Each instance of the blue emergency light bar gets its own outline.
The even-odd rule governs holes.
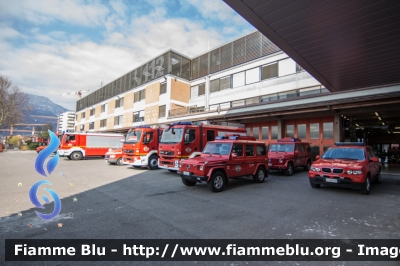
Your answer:
[[[171,126],[178,125],[193,125],[192,122],[175,122],[171,123]]]
[[[239,136],[229,136],[229,139],[236,140],[240,139],[239,138]]]
[[[218,136],[214,139],[219,140],[228,139],[228,137],[226,136]]]
[[[363,146],[365,145],[364,142],[335,142],[335,146]]]
[[[292,138],[282,138],[284,139],[280,139],[276,140],[279,142],[284,141],[288,142],[287,141],[295,142],[296,140],[300,141],[300,139]]]

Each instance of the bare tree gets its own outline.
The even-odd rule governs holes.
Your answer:
[[[7,78],[0,75],[0,127],[22,122],[24,114],[33,108],[29,104],[29,95],[25,94]]]

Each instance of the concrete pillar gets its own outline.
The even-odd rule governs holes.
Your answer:
[[[284,122],[283,120],[279,118],[278,121],[278,138],[283,138],[284,136]]]
[[[334,116],[333,133],[335,143],[336,142],[340,142],[342,138],[342,127],[341,118],[339,114],[337,113],[335,113]]]
[[[210,78],[211,77],[207,76],[205,78],[205,110],[209,110],[209,106],[210,90]]]

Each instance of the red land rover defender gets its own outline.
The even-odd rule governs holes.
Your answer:
[[[300,139],[287,137],[287,138],[278,139],[278,143],[272,143],[268,152],[269,164],[269,170],[279,170],[284,171],[285,175],[291,176],[293,173],[295,168],[302,167],[306,171],[308,171],[311,165],[311,149],[309,143],[303,142],[302,143]]]
[[[252,176],[254,181],[258,183],[264,182],[265,178],[268,177],[268,160],[265,143],[257,141],[253,137],[236,135],[234,136],[218,136],[215,141],[208,142],[204,150],[200,156],[180,161],[178,174],[180,175],[183,183],[187,186],[192,186],[199,182],[207,182],[207,186],[211,192],[219,192],[223,190],[229,179],[244,176]]]
[[[366,146],[362,143],[342,142],[338,142],[324,153],[320,159],[317,155],[317,161],[314,162],[310,168],[309,173],[309,177],[310,183],[313,188],[318,188],[322,185],[326,185],[350,188],[360,190],[361,193],[368,195],[370,192],[370,185],[373,181],[379,184],[381,182],[380,165],[379,161],[372,147]]]

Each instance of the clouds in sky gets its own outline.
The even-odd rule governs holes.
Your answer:
[[[61,97],[61,93],[88,89],[92,92],[98,89],[103,78],[106,84],[169,49],[173,49],[191,57],[201,54],[214,47],[230,41],[255,29],[221,0],[112,0],[108,1],[92,0],[22,0],[16,1],[0,0],[0,74],[9,78],[25,92],[49,97],[52,101],[74,111],[77,97],[73,95]]]

